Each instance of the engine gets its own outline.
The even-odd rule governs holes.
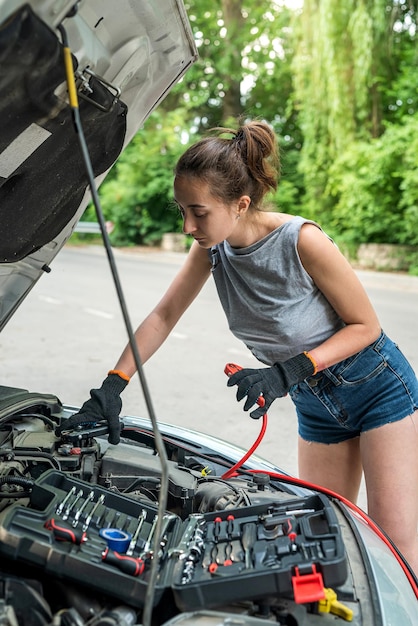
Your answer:
[[[65,418],[65,411],[55,397],[32,398],[31,394],[5,393],[3,387],[0,438],[0,552],[2,559],[2,601],[0,605],[1,624],[13,626],[76,625],[138,625],[151,602],[153,624],[192,624],[198,613],[204,624],[219,624],[220,615],[239,616],[242,624],[273,623],[299,625],[324,622],[319,606],[325,589],[345,584],[348,574],[346,554],[335,507],[322,494],[297,495],[265,474],[244,473],[225,479],[226,461],[179,438],[165,437],[168,460],[163,473],[151,429],[137,426],[134,419],[124,426],[119,446],[108,446],[105,426],[99,424],[90,430],[64,433],[60,439],[54,433],[55,425]]]

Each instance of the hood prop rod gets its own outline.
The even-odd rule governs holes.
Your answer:
[[[154,538],[155,546],[159,545],[165,513],[167,505],[169,482],[169,471],[167,454],[157,422],[142,364],[128,312],[124,295],[106,226],[96,185],[90,157],[84,134],[79,112],[77,92],[75,83],[73,63],[66,32],[63,26],[59,24],[58,29],[61,35],[64,49],[64,59],[68,93],[75,131],[79,140],[94,205],[117,294],[135,363],[137,369],[154,434],[156,449],[159,455],[161,467],[161,485],[158,503],[159,511],[155,529]],[[154,594],[159,568],[158,550],[154,550],[154,557],[151,561],[151,569],[146,591],[142,620],[143,626],[150,626],[151,622]]]

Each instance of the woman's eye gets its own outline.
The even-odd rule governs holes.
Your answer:
[[[198,213],[200,214],[195,214],[196,219],[197,218],[201,218],[206,216],[206,213],[200,213],[202,214]]]

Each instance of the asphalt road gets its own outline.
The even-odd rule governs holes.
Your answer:
[[[79,406],[88,396],[91,387],[100,385],[108,370],[113,367],[128,338],[105,254],[101,246],[79,248],[65,247],[52,265],[52,272],[42,277],[19,310],[3,331],[0,340],[1,384],[57,395],[64,403]],[[225,364],[230,361],[246,366],[254,366],[257,362],[239,341],[229,332],[224,315],[217,298],[214,285],[210,280],[159,351],[145,366],[144,372],[157,419],[217,435],[247,450],[258,436],[261,423],[250,419],[235,399],[234,391],[226,387]],[[380,317],[383,329],[397,342],[418,372],[418,277],[362,271],[359,275]],[[184,254],[140,250],[125,251],[115,250],[115,256],[132,326],[136,326],[159,299],[183,261]],[[298,436],[292,402],[285,398],[274,403],[270,411],[267,432],[256,453],[273,461],[286,471],[297,475],[296,441]],[[147,415],[148,411],[138,377],[135,377],[124,393],[123,414]],[[365,508],[364,487],[359,504]]]

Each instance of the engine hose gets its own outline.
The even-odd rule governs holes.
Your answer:
[[[50,462],[56,470],[60,470],[61,468],[60,462],[51,454],[43,452],[33,450],[29,452],[21,450],[23,451],[14,451],[13,453],[14,457],[29,457],[42,458]]]
[[[0,477],[0,487],[5,484],[12,484],[30,488],[32,488],[34,484],[34,481],[30,479],[25,478],[25,477],[14,476],[6,475],[8,476],[4,476]]]

